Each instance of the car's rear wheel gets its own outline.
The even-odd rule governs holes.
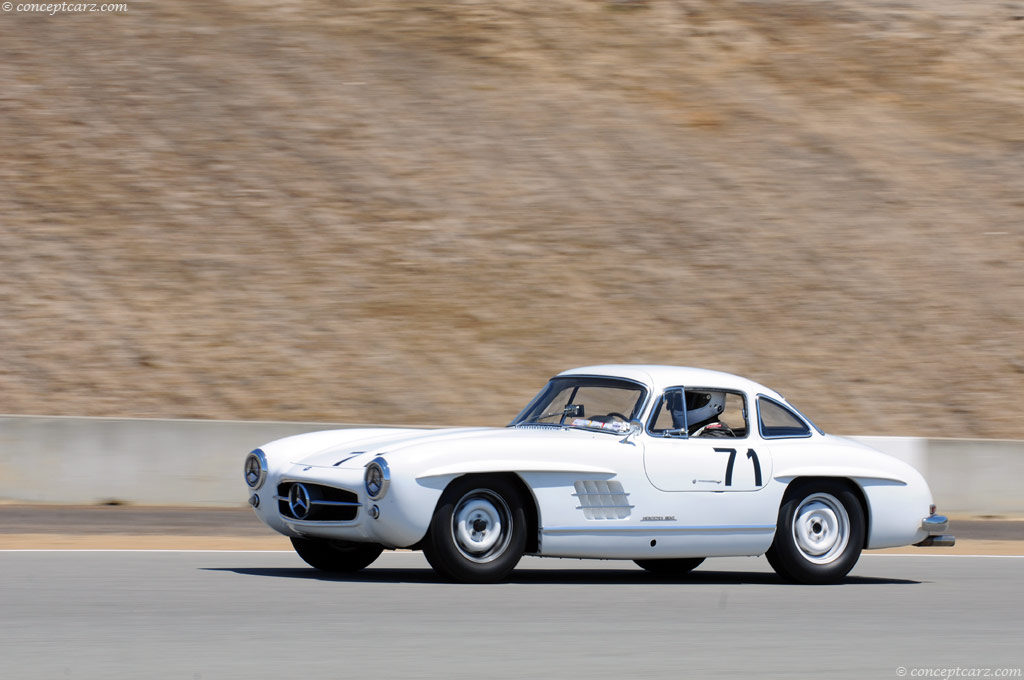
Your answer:
[[[672,559],[647,559],[633,560],[637,565],[650,572],[668,576],[675,575],[683,575],[691,571],[705,561],[705,558],[674,558]]]
[[[787,491],[780,509],[775,539],[766,556],[777,573],[785,579],[806,584],[825,584],[838,582],[849,573],[858,560],[865,541],[866,524],[864,511],[858,498],[849,485],[841,481],[815,480],[800,483]]]
[[[439,574],[456,581],[480,583],[497,582],[507,578],[521,558],[525,549],[527,530],[523,497],[517,485],[502,477],[464,477],[454,480],[443,493],[433,517],[423,548],[427,560]]]
[[[383,552],[383,547],[376,544],[296,538],[292,537],[291,542],[298,555],[308,564],[320,570],[337,573],[349,573],[358,571],[370,565]]]

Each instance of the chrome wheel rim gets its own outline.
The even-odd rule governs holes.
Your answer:
[[[848,514],[844,506],[837,498],[825,493],[817,493],[809,496],[802,501],[795,511],[792,528],[795,545],[803,558],[815,564],[828,564],[839,558],[845,552],[850,536],[850,522]]]
[[[511,541],[512,529],[511,513],[507,504],[501,496],[487,489],[476,489],[464,495],[456,505],[452,519],[452,536],[455,546],[466,559],[479,563],[491,562],[503,554]]]

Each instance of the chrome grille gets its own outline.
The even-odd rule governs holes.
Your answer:
[[[293,485],[300,483],[288,481],[278,485],[275,498],[278,502],[279,512],[284,518],[328,522],[351,521],[356,518],[360,504],[356,493],[349,491],[328,486],[304,482],[300,484],[308,491],[310,508],[305,517],[298,517],[292,510],[289,503],[290,495]]]

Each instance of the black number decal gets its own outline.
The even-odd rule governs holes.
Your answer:
[[[725,487],[732,486],[732,479],[737,450],[730,448],[720,448],[716,447],[714,450],[721,453],[730,453],[725,474]],[[754,483],[757,488],[762,487],[762,479],[761,470],[758,457],[755,451],[752,448],[747,451],[747,459],[752,461],[754,472]]]
[[[732,477],[737,450],[729,448],[717,448],[713,449],[717,452],[726,453],[730,454],[727,465],[725,477],[725,486],[732,486]]]
[[[748,449],[747,456],[748,459],[752,459],[754,470],[754,476],[755,486],[759,488],[762,486],[761,470],[758,457],[755,451],[752,449]]]

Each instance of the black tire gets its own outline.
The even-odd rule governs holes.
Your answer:
[[[680,576],[688,573],[704,562],[706,558],[676,558],[672,559],[647,559],[633,560],[637,565],[650,572],[662,575],[671,576],[675,575]]]
[[[442,495],[434,514],[423,547],[426,558],[437,573],[451,580],[470,583],[490,583],[506,580],[524,554],[528,528],[522,495],[516,484],[502,477],[462,477],[453,481]]]
[[[865,542],[866,523],[865,514],[858,497],[846,482],[835,480],[808,480],[788,489],[780,507],[775,538],[766,556],[773,569],[785,580],[806,584],[830,584],[839,582],[847,575],[857,562]]]
[[[383,547],[377,544],[307,539],[301,538],[291,538],[292,545],[298,554],[306,563],[315,568],[323,571],[335,573],[352,573],[363,569],[371,564],[383,552]]]

